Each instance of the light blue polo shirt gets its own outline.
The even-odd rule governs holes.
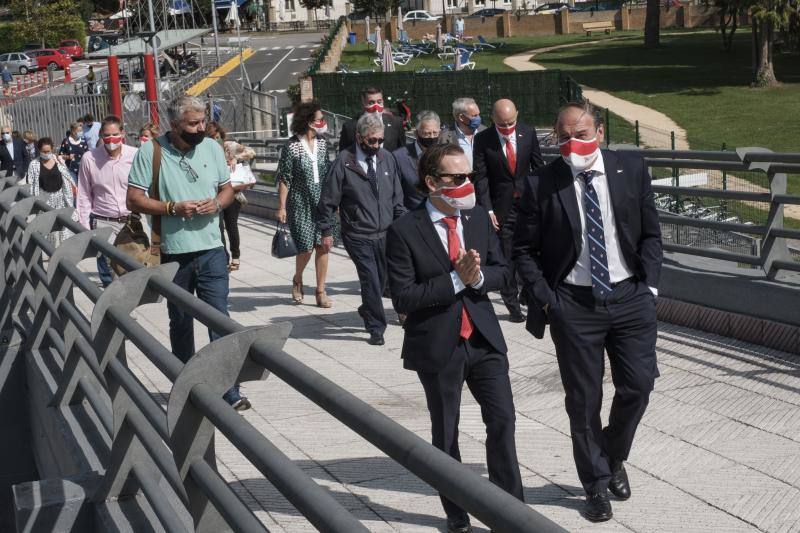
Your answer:
[[[181,201],[202,200],[216,197],[219,188],[230,182],[230,171],[225,159],[222,147],[214,140],[206,138],[196,147],[184,154],[171,145],[166,133],[157,139],[162,147],[162,154],[159,178],[159,194],[162,201]],[[195,215],[190,219],[184,219],[179,216],[161,216],[161,253],[178,254],[203,251],[221,247],[222,243],[219,225],[219,214],[215,213],[207,215]],[[147,142],[142,145],[133,161],[128,180],[129,186],[148,191],[152,183],[152,168],[153,142]],[[197,176],[196,180],[188,168],[187,163]]]

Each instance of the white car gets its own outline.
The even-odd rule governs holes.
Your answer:
[[[403,22],[419,20],[424,21],[432,21],[439,20],[441,17],[434,16],[427,11],[423,10],[413,10],[406,13],[403,17]]]

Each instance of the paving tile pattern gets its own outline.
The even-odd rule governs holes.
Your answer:
[[[499,296],[494,303],[510,348],[510,364],[517,414],[517,443],[527,503],[571,531],[613,532],[763,531],[800,532],[800,356],[666,323],[659,324],[658,352],[660,375],[635,441],[628,468],[633,495],[628,502],[614,502],[614,519],[604,524],[590,524],[579,516],[583,496],[573,463],[562,389],[551,339],[536,340],[519,325],[509,323]],[[427,440],[430,435],[424,395],[414,373],[403,370],[399,355],[403,335],[389,301],[385,300],[390,323],[383,348],[368,345],[356,309],[361,302],[354,268],[341,248],[331,256],[328,290],[335,307],[326,311],[313,306],[313,286],[306,285],[306,304],[293,305],[290,298],[294,261],[269,257],[272,228],[256,218],[243,217],[240,222],[242,237],[242,267],[231,278],[230,314],[244,326],[289,321],[295,326],[285,351]],[[242,416],[373,531],[433,532],[443,530],[444,516],[436,492],[280,380],[272,376],[265,381],[243,386],[254,407]],[[252,464],[218,433],[216,450],[219,470],[228,483],[271,531],[302,532],[315,530]],[[463,462],[485,476],[484,426],[478,407],[465,387],[460,427]],[[128,342],[129,364],[143,383],[163,400],[171,383]],[[136,310],[135,316],[152,334],[168,345],[168,322],[165,304],[152,304]],[[606,371],[603,417],[607,416],[614,388]],[[208,342],[205,328],[195,328],[198,348]],[[306,271],[306,283],[313,282],[313,270]],[[92,260],[81,265],[92,272]]]

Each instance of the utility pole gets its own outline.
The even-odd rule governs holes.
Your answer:
[[[214,36],[214,42],[216,58],[216,66],[219,67],[220,65],[220,60],[219,43],[218,32],[217,15],[216,4],[215,0],[211,0],[212,18],[212,25]]]
[[[156,98],[160,101],[160,69],[159,54],[157,40],[157,32],[155,24],[153,0],[148,0],[149,20],[150,29],[153,34],[151,44],[153,51],[153,56],[155,64]]]

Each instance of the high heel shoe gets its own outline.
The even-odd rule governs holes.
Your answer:
[[[316,300],[316,305],[321,308],[330,308],[333,306],[333,302],[328,297],[324,290],[315,292]]]
[[[292,294],[292,298],[295,303],[299,304],[303,302],[303,286],[302,279],[298,281],[295,276],[293,279]]]

